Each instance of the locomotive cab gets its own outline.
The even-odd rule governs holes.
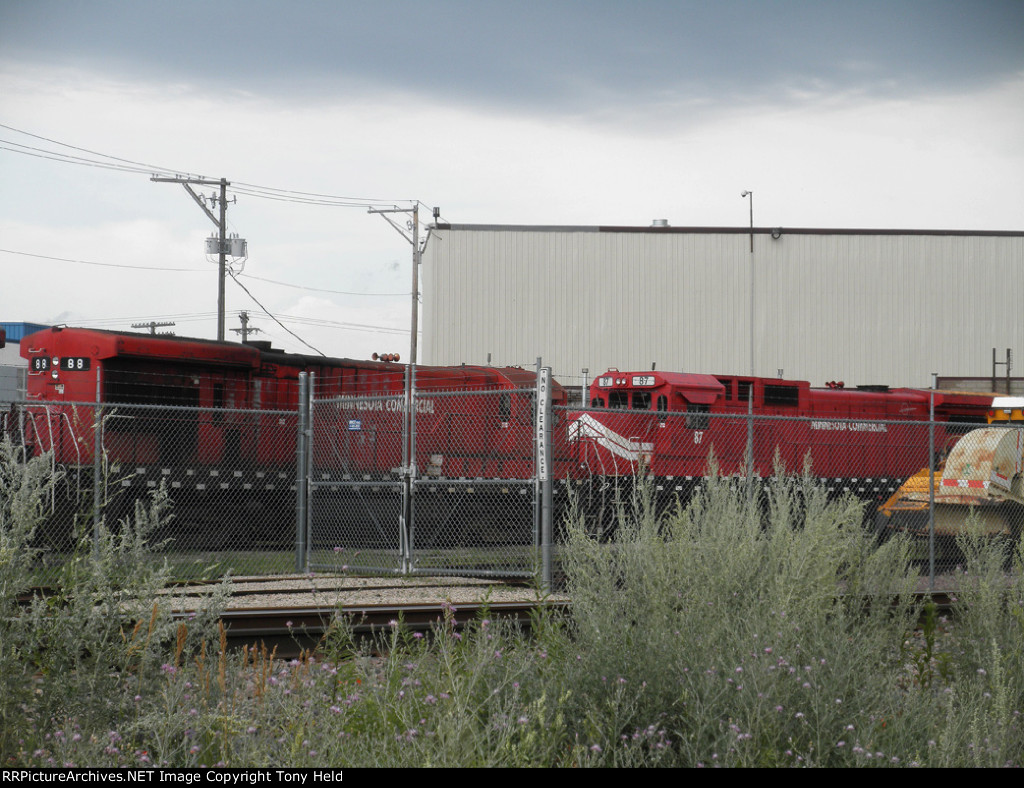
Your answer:
[[[601,410],[577,414],[568,426],[567,438],[576,444],[577,462],[591,473],[616,476],[634,474],[642,464],[657,474],[665,449],[671,450],[693,442],[700,444],[705,430],[709,427],[712,413],[722,410],[727,388],[714,376],[668,372],[624,372],[612,369],[593,380],[588,397],[591,407]],[[681,429],[688,433],[682,440],[674,434]]]
[[[568,437],[577,444],[577,454],[592,473],[632,475],[641,464],[658,477],[700,477],[707,472],[708,457],[713,453],[720,473],[743,473],[751,452],[756,474],[771,475],[777,457],[788,469],[800,469],[809,460],[814,474],[829,478],[898,477],[911,474],[927,459],[921,434],[933,403],[939,438],[984,421],[991,397],[945,392],[930,392],[873,385],[847,389],[841,383],[813,389],[807,382],[742,376],[717,376],[664,372],[623,372],[613,369],[595,379],[588,396],[591,406],[598,409],[575,416]]]
[[[657,372],[643,373],[623,373],[613,369],[595,379],[590,389],[590,404],[592,408],[606,408],[612,410],[652,411],[661,415],[672,412],[707,413],[716,402],[725,399],[726,387],[717,379],[708,375]]]
[[[94,433],[97,414],[103,417],[103,450],[110,462],[173,465],[236,463],[253,450],[245,444],[246,432],[235,409],[250,407],[250,377],[259,360],[257,352],[249,348],[204,340],[57,327],[33,334],[22,343],[22,354],[29,362],[28,399],[41,403],[27,411],[36,451],[54,451],[57,462],[72,464],[91,463],[94,451]]]

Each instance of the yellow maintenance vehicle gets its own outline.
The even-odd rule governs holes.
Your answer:
[[[937,537],[954,537],[972,519],[985,535],[1019,538],[1024,520],[1024,429],[1004,426],[990,426],[964,434],[949,450],[944,460],[934,470],[934,492],[929,484],[931,475],[927,467],[908,479],[876,512],[876,525],[880,538],[898,531],[926,537],[929,532],[929,502],[934,497],[934,532]],[[989,424],[1020,422],[1023,402],[1015,398],[1021,404],[1009,409],[998,408],[998,415],[990,415]],[[1018,418],[1011,418],[1015,411]]]
[[[1024,397],[995,396],[987,417],[990,424],[1004,424],[1011,425],[1015,422],[1024,422]]]

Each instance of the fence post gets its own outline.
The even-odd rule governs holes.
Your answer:
[[[929,591],[933,593],[935,589],[935,479],[935,426],[934,395],[937,382],[937,373],[932,373],[932,384],[929,394],[929,502],[928,517],[929,551]]]
[[[542,357],[537,357],[535,363],[535,390],[533,394],[533,404],[532,413],[534,420],[534,438],[533,443],[534,465],[533,479],[534,483],[533,534],[535,548],[541,546],[541,575],[543,584],[543,492],[539,472],[541,460],[540,454],[541,448],[538,423],[541,410],[540,381],[542,361]]]
[[[747,493],[748,503],[752,502],[754,498],[754,438],[753,411],[754,389],[755,384],[752,379],[748,390],[747,425],[747,441],[745,453],[745,460],[747,480]]]
[[[94,410],[94,428],[93,441],[94,445],[93,460],[93,525],[94,545],[98,549],[99,545],[102,516],[101,498],[102,484],[102,471],[101,467],[103,451],[103,420],[100,402],[101,396],[101,371],[97,368],[96,381],[96,396]]]
[[[536,420],[537,442],[537,454],[536,474],[540,487],[540,499],[541,584],[544,592],[550,592],[552,580],[552,484],[550,470],[551,436],[549,427],[553,422],[552,418],[551,367],[539,367],[537,385],[537,415]]]
[[[296,491],[296,555],[295,572],[302,573],[306,565],[306,540],[308,517],[308,476],[309,444],[311,435],[310,396],[309,373],[299,372],[299,378],[297,431],[296,440],[296,471],[295,475]]]
[[[399,544],[402,574],[409,574],[412,566],[413,506],[413,476],[415,472],[415,364],[410,362],[405,371],[405,399],[402,448],[403,452],[403,505],[400,523]]]

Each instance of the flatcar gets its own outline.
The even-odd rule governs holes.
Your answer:
[[[743,474],[750,459],[755,475],[770,476],[778,460],[790,471],[801,470],[808,461],[813,474],[872,497],[886,496],[928,461],[930,408],[934,408],[937,447],[987,421],[993,396],[873,386],[847,388],[839,382],[813,389],[808,382],[743,376],[724,376],[655,371],[627,372],[611,369],[596,378],[588,391],[591,410],[571,415],[566,438],[576,445],[577,461],[595,475],[619,477],[634,474],[641,465],[657,478],[698,479],[706,475],[712,454],[722,475]]]

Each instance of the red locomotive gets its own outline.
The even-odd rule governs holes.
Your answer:
[[[353,474],[385,474],[402,466],[401,420],[394,415],[403,410],[406,366],[388,361],[365,361],[290,354],[268,348],[268,343],[236,344],[199,339],[56,327],[27,336],[21,343],[21,354],[29,361],[28,399],[41,405],[28,407],[26,435],[35,452],[54,450],[55,461],[69,466],[92,463],[94,404],[108,406],[104,419],[103,448],[107,461],[131,465],[204,468],[228,467],[293,468],[295,462],[299,372],[314,373],[317,400],[330,399],[343,434],[322,442],[315,466]],[[416,465],[433,466],[438,475],[528,478],[533,459],[531,391],[537,376],[520,368],[416,367],[416,422],[421,444]],[[566,404],[565,390],[554,385],[554,404]],[[429,397],[432,392],[460,392],[479,396]]]
[[[416,477],[432,476],[527,480],[533,475],[536,374],[520,368],[465,367],[416,367],[411,416],[416,428],[415,460],[409,463],[404,435],[407,366],[391,361],[365,361],[283,353],[264,343],[236,344],[199,339],[56,327],[27,336],[20,345],[29,367],[23,434],[29,454],[48,452],[67,470],[72,491],[92,490],[94,479],[81,474],[94,463],[97,407],[101,407],[101,447],[108,485],[133,492],[108,499],[110,517],[119,521],[138,494],[166,483],[175,499],[174,519],[165,536],[193,546],[283,546],[295,539],[295,482],[300,372],[312,373],[314,385],[312,472],[318,482],[397,481],[406,465],[414,465]],[[61,524],[49,530],[48,543],[64,550],[78,495],[70,495]],[[566,391],[554,383],[551,394],[555,404],[565,405]]]
[[[115,482],[151,488],[163,480],[173,487],[189,486],[208,495],[195,508],[217,523],[231,510],[241,528],[249,527],[252,512],[264,511],[267,532],[294,517],[294,504],[280,491],[295,483],[299,373],[315,375],[313,471],[317,480],[392,480],[410,463],[417,477],[532,479],[535,473],[535,374],[524,369],[469,366],[416,368],[413,409],[415,458],[408,463],[404,427],[407,366],[390,361],[363,361],[288,354],[261,343],[239,344],[196,339],[60,327],[33,333],[21,342],[21,352],[29,363],[25,440],[32,453],[53,452],[54,461],[70,468],[93,465],[97,405],[103,406],[103,460],[122,474]],[[816,477],[864,483],[851,488],[866,498],[883,499],[928,462],[929,412],[934,407],[937,451],[973,426],[986,424],[993,397],[873,386],[848,389],[837,383],[821,390],[801,381],[663,372],[622,372],[612,369],[592,382],[587,409],[553,420],[551,478],[608,480],[634,475],[641,466],[660,479],[695,480],[705,476],[712,451],[722,474],[743,474],[750,451],[756,475],[770,476],[777,456],[789,470],[801,469],[808,456]],[[565,412],[566,389],[552,382],[552,401]],[[680,480],[666,491],[688,491]]]
[[[593,381],[589,394],[591,408],[607,409],[572,415],[566,437],[577,446],[578,459],[591,473],[603,476],[632,475],[642,462],[655,477],[690,479],[705,476],[712,451],[722,474],[742,474],[751,447],[755,474],[770,476],[777,456],[788,470],[800,470],[809,457],[812,474],[825,479],[882,481],[887,490],[920,469],[928,460],[928,419],[933,403],[936,422],[935,444],[938,449],[973,426],[986,424],[992,396],[871,386],[848,389],[834,382],[826,388],[811,388],[807,382],[739,376],[720,376],[663,372],[622,372],[613,368]]]

